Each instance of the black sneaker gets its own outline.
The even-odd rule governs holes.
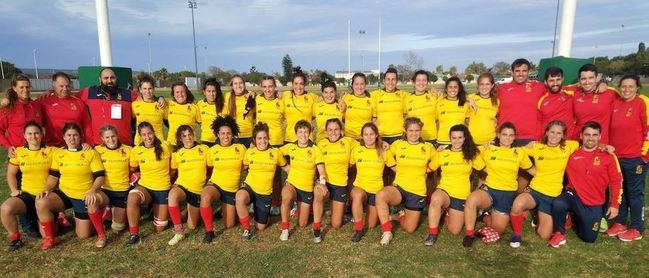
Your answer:
[[[251,240],[253,236],[253,234],[251,230],[244,230],[241,237],[242,240],[245,241]]]
[[[206,232],[203,239],[203,243],[210,244],[208,243],[212,243],[213,239],[214,239],[215,235],[213,231],[209,231],[211,232]]]
[[[126,246],[131,246],[136,244],[140,242],[140,238],[138,234],[131,234],[129,238],[126,243]]]
[[[353,242],[359,242],[362,238],[364,236],[364,232],[362,230],[360,231],[356,231],[352,237],[351,240]]]
[[[465,247],[471,247],[475,240],[475,236],[468,236],[468,235],[463,238],[463,243],[461,244]]]
[[[437,235],[435,235],[429,234],[425,240],[424,245],[427,246],[432,246],[436,243],[437,237]]]
[[[321,230],[314,230],[313,232],[314,236],[314,240],[313,238],[314,243],[320,243],[322,241]]]
[[[11,241],[7,249],[7,250],[11,252],[15,251],[21,247],[23,246],[23,244],[22,240],[18,239],[18,240]]]

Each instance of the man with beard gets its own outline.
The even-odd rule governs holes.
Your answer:
[[[573,92],[562,89],[563,87],[563,70],[557,67],[549,67],[546,71],[544,81],[548,91],[538,102],[537,108],[539,124],[538,123],[537,140],[543,137],[544,132],[543,128],[547,126],[550,121],[557,120],[562,121],[567,127],[567,131],[566,138],[572,138],[574,130],[575,123],[573,107]]]

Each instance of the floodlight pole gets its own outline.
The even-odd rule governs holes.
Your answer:
[[[564,0],[563,2],[561,18],[560,36],[559,37],[558,56],[570,57],[571,55],[572,38],[573,34],[577,0]]]
[[[348,20],[348,52],[347,50],[348,58],[348,77],[351,77],[351,26],[350,28],[351,22],[352,21]]]
[[[0,56],[0,68],[2,79],[6,79],[5,78],[4,70],[2,62],[2,58]]]
[[[39,79],[38,66],[37,67],[36,53],[36,49],[33,49],[33,60],[35,69],[35,73],[36,79]]]
[[[95,0],[96,12],[99,46],[100,58],[101,66],[106,67],[112,67],[112,49],[110,35],[110,31],[108,9],[108,5],[107,0]]]
[[[194,10],[197,9],[197,4],[195,0],[188,0],[188,6],[191,10],[192,20],[193,42],[194,58],[195,70],[196,86],[197,90],[199,88],[198,71],[197,55],[196,36],[195,27]]]
[[[148,36],[148,54],[149,58],[148,65],[148,71],[150,75],[152,72],[152,62],[151,45],[151,34],[149,31]]]

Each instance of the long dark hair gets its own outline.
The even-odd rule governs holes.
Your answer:
[[[177,102],[175,98],[173,96],[173,90],[176,86],[180,86],[184,88],[186,93],[186,102],[185,104],[193,103],[195,99],[194,95],[192,93],[187,86],[187,85],[181,82],[177,82],[172,84],[171,89],[172,99]]]
[[[260,132],[265,132],[269,137],[269,128],[267,124],[263,122],[258,122],[254,127],[253,129],[252,142],[255,147],[257,147],[256,138],[257,134]]]
[[[500,134],[501,131],[505,129],[513,129],[515,136],[517,132],[515,125],[513,123],[509,122],[504,122],[501,126],[497,128],[496,133],[499,134]],[[497,135],[496,138],[495,137],[494,142],[496,146],[500,146],[501,143],[499,138]]]
[[[180,125],[176,131],[175,136],[176,140],[176,144],[174,148],[174,151],[176,151],[184,147],[182,141],[182,136],[183,132],[187,131],[191,134],[193,135],[194,133],[194,131],[191,126],[187,125]],[[196,145],[196,142],[194,142],[194,145]]]
[[[486,72],[481,74],[480,74],[478,78],[477,79],[479,85],[480,80],[484,78],[488,79],[492,85],[492,87],[489,93],[489,95],[492,106],[497,106],[498,104],[497,93],[495,83],[495,79],[491,72]]]
[[[445,84],[445,91],[448,87],[450,83],[451,82],[456,82],[458,85],[458,97],[457,95],[458,101],[458,106],[464,106],[466,102],[467,98],[467,94],[463,85],[459,77],[455,76],[448,78]]]
[[[461,124],[451,126],[449,133],[449,137],[452,132],[457,131],[463,132],[464,136],[464,141],[462,145],[462,151],[464,160],[468,162],[474,160],[479,153],[479,151],[474,141],[470,132],[466,126]]]
[[[6,92],[7,96],[9,102],[7,106],[10,109],[12,109],[17,101],[18,101],[18,97],[17,92],[12,87],[16,87],[19,81],[25,81],[29,83],[31,88],[31,84],[29,79],[26,75],[20,74],[15,74],[12,79],[11,83]]]
[[[353,87],[353,83],[356,78],[362,78],[365,84],[367,85],[367,78],[365,74],[360,72],[356,72],[352,77],[352,85]],[[369,97],[369,93],[366,89],[364,92],[364,93],[366,97]],[[353,95],[353,92],[352,93]]]
[[[236,96],[234,91],[233,89],[230,93],[229,101],[228,105],[229,115],[236,119],[236,109]],[[245,94],[249,93],[245,87],[245,80],[242,75],[236,74],[234,75],[233,75],[230,82],[230,86],[234,85],[233,84],[233,80],[236,78],[240,78],[243,81],[244,85],[244,89],[243,93]]]
[[[163,152],[162,143],[160,140],[155,134],[153,126],[148,122],[144,121],[137,125],[138,134],[142,135],[141,134],[142,129],[147,128],[151,129],[152,132],[154,137],[153,143],[155,156],[157,161],[161,160],[161,157]],[[144,146],[144,141],[140,142],[140,146]]]
[[[217,115],[222,112],[223,108],[224,108],[225,102],[220,83],[214,78],[209,78],[203,83],[202,90],[204,91],[206,90],[208,86],[214,86],[216,91],[215,102],[216,113]],[[207,102],[207,99],[204,100]]]
[[[361,136],[364,129],[368,128],[372,130],[376,135],[377,137],[375,143],[375,148],[377,152],[378,157],[379,157],[383,158],[385,151],[383,148],[383,141],[379,133],[378,128],[375,123],[371,122],[367,122],[362,126],[361,131]],[[360,143],[361,145],[366,147],[368,147],[364,145],[364,142],[361,138]]]

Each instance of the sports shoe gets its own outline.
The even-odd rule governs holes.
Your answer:
[[[281,211],[280,212],[280,207],[276,206],[271,206],[270,211],[270,215],[272,216],[276,216],[280,215]]]
[[[463,245],[465,247],[471,247],[473,243],[475,240],[475,236],[468,236],[468,235],[463,238],[462,246]]]
[[[131,234],[129,237],[129,238],[126,243],[126,246],[131,246],[136,244],[140,242],[140,239],[139,235],[135,234]]]
[[[362,238],[364,236],[364,232],[362,230],[360,231],[355,231],[355,232],[352,237],[351,240],[353,242],[359,242]]]
[[[65,214],[62,212],[60,212],[58,216],[57,221],[60,227],[67,228],[67,227],[71,227],[72,225]]]
[[[610,236],[616,236],[626,231],[627,229],[628,228],[624,225],[619,223],[614,223],[607,231],[606,229],[606,234],[608,234]]]
[[[186,237],[185,236],[185,235],[181,233],[176,233],[172,238],[172,239],[168,241],[168,245],[173,246],[177,244]]]
[[[509,245],[514,248],[517,248],[521,246],[521,242],[522,242],[521,236],[517,235],[513,235],[512,237]]]
[[[557,248],[561,246],[562,245],[566,244],[566,235],[562,234],[559,232],[555,232],[552,236],[548,243],[548,245],[554,248]]]
[[[605,233],[608,229],[608,223],[606,218],[604,217],[603,217],[600,222],[599,231],[601,233]]]
[[[642,239],[642,234],[636,229],[632,228],[627,230],[626,231],[619,234],[617,236],[621,241],[628,242]]]
[[[314,243],[318,243],[322,242],[322,240],[321,231],[319,230],[315,230],[313,231],[314,237],[313,239]]]
[[[46,237],[42,242],[41,246],[41,250],[48,250],[52,248],[56,245],[56,239],[53,237]]]
[[[287,229],[285,230],[281,230],[280,240],[283,241],[287,241],[289,238],[289,230]]]
[[[383,245],[388,245],[392,239],[393,237],[393,236],[392,232],[386,231],[385,233],[384,231],[381,237],[380,244]]]
[[[208,243],[212,243],[213,239],[214,239],[215,235],[213,231],[209,231],[211,232],[206,232],[203,238],[203,243],[210,244]]]
[[[424,243],[425,246],[432,246],[436,243],[438,236],[436,235],[429,234],[425,240]]]
[[[95,247],[100,248],[102,248],[106,246],[107,241],[105,236],[101,237],[98,237],[98,238],[95,244]]]
[[[11,241],[7,249],[7,250],[11,252],[15,251],[21,247],[23,246],[23,244],[22,240],[18,239],[19,240],[15,240]]]
[[[245,241],[251,240],[253,236],[253,234],[251,230],[244,230],[241,237],[242,240]]]

